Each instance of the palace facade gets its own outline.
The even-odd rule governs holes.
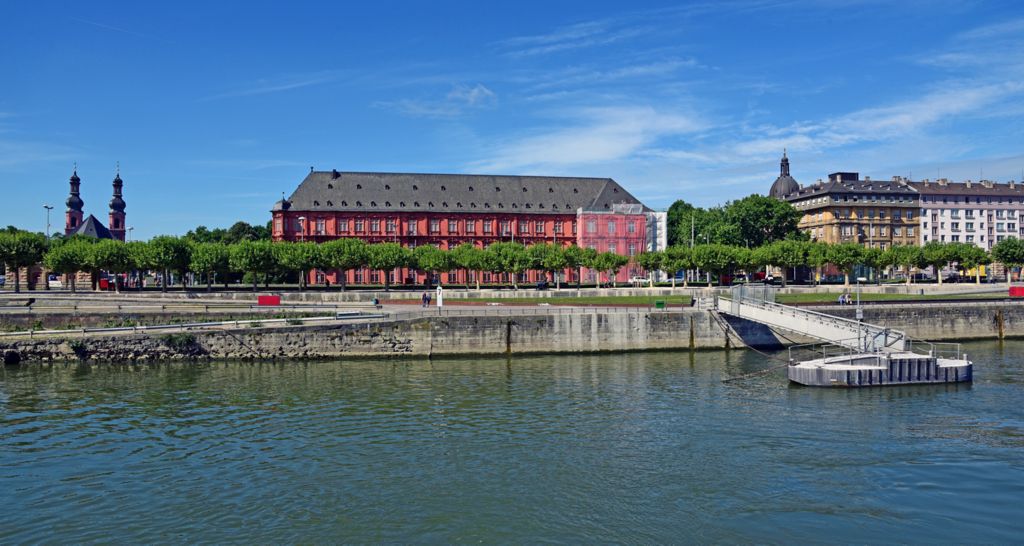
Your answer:
[[[611,178],[349,172],[311,171],[290,197],[277,202],[272,209],[272,238],[277,241],[325,241],[352,236],[370,242],[396,242],[410,249],[426,244],[449,250],[465,242],[482,248],[499,241],[572,245],[631,256],[664,246],[664,213],[654,213]],[[424,283],[424,274],[401,267],[388,274],[395,284]],[[348,271],[347,283],[380,283],[380,272],[369,270]],[[441,283],[472,283],[474,273],[459,270],[441,274]],[[595,272],[566,270],[562,278],[567,282],[596,280]],[[312,282],[339,282],[339,271],[312,272]],[[623,282],[640,272],[632,263],[620,271],[616,279]],[[508,282],[507,275],[485,273],[480,282]],[[523,282],[541,281],[542,274],[529,272]]]

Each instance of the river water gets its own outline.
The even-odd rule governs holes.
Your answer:
[[[975,384],[842,390],[790,387],[781,373],[728,384],[720,379],[775,364],[754,352],[651,353],[440,360],[354,361],[327,363],[228,363],[139,366],[109,365],[6,368],[0,379],[0,543],[37,542],[533,542],[882,542],[1010,543],[1024,538],[1024,341],[970,343],[965,346],[976,363]]]

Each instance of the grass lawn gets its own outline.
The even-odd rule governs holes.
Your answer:
[[[861,293],[861,301],[919,300],[941,300],[954,299],[958,300],[967,299],[988,300],[1009,298],[1006,291],[990,293],[968,294],[940,293],[920,295],[914,294],[895,294]],[[812,293],[778,294],[775,299],[779,303],[836,303],[842,291],[823,293]],[[851,286],[849,292],[856,300],[856,286]]]

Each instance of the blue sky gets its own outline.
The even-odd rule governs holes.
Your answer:
[[[666,207],[678,197],[705,207],[767,189],[777,174],[781,149],[788,148],[796,180],[809,184],[833,171],[850,170],[877,177],[1022,179],[1024,154],[1024,4],[1012,1],[807,1],[725,0],[693,3],[559,2],[288,2],[96,2],[23,2],[5,6],[0,31],[0,222],[42,231],[45,202],[57,206],[52,224],[62,228],[68,176],[77,161],[87,212],[105,220],[116,163],[120,161],[129,220],[137,238],[185,231],[197,225],[227,226],[235,221],[266,222],[272,202],[295,187],[310,169],[611,176],[652,207]]]

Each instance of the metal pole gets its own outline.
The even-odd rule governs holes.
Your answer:
[[[49,239],[50,237],[50,230],[51,226],[50,219],[50,212],[55,207],[48,205],[43,205],[46,210],[46,238]]]

